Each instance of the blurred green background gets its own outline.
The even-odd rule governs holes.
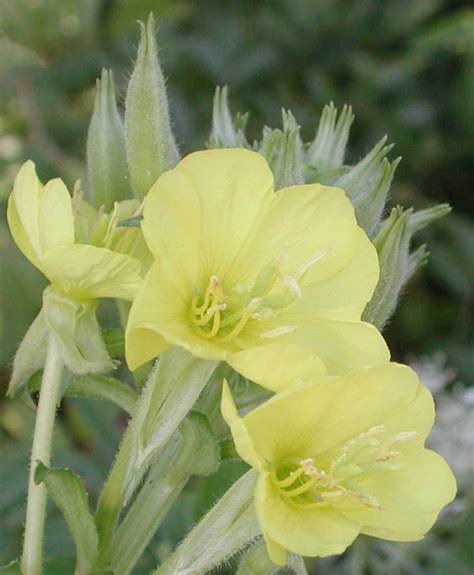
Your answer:
[[[33,158],[43,179],[60,175],[71,186],[77,178],[84,178],[85,140],[93,104],[95,80],[102,67],[113,68],[121,104],[137,41],[137,20],[144,20],[151,10],[157,19],[161,61],[168,81],[174,130],[183,153],[203,147],[210,132],[211,104],[215,85],[229,85],[232,110],[250,112],[249,135],[257,138],[263,124],[278,125],[281,107],[290,108],[302,126],[304,140],[312,139],[323,105],[332,100],[338,108],[350,102],[356,116],[351,135],[348,161],[354,163],[385,133],[396,146],[391,156],[403,156],[392,190],[391,204],[422,207],[446,201],[453,205],[453,213],[416,238],[430,245],[430,264],[413,278],[386,333],[396,361],[444,352],[452,386],[474,384],[474,160],[474,10],[468,2],[441,0],[236,0],[227,3],[220,0],[2,0],[0,10],[0,397],[6,388],[11,360],[20,340],[38,310],[44,281],[12,244],[5,221],[6,202],[16,170],[25,159]],[[469,540],[474,518],[466,503],[462,510],[447,519],[439,535],[441,544],[371,549],[365,539],[329,573],[472,574],[474,559]],[[108,468],[124,418],[113,407],[69,399],[61,410],[56,464],[70,465],[83,474],[93,493]],[[32,414],[16,403],[2,402],[0,416],[0,516],[0,564],[16,556],[20,540],[27,451],[30,438]],[[231,462],[216,477],[192,484],[160,533],[149,555],[150,566],[176,541],[240,470]],[[47,540],[49,553],[67,557],[72,544],[65,530]],[[48,573],[69,573],[67,559],[51,563]],[[49,531],[61,520],[52,510]],[[472,490],[465,489],[464,499],[472,502]]]

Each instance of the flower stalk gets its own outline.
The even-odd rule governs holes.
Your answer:
[[[21,564],[23,575],[42,575],[42,556],[43,534],[46,511],[46,489],[44,485],[36,485],[34,479],[37,462],[40,461],[49,467],[50,463],[53,431],[56,408],[61,396],[63,362],[58,344],[52,334],[49,338],[46,359],[37,411],[30,463],[26,518],[23,551]]]

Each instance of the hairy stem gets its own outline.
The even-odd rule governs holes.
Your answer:
[[[23,575],[40,575],[42,571],[42,557],[43,535],[46,510],[46,487],[42,484],[36,485],[34,479],[37,462],[41,461],[45,466],[50,466],[52,438],[56,408],[60,399],[63,369],[63,361],[55,339],[50,334],[38,405],[36,419],[30,463],[26,518],[23,551],[21,564]]]

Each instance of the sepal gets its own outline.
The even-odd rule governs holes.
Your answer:
[[[11,377],[8,388],[7,396],[12,398],[27,390],[27,386],[28,382],[35,372],[41,370],[44,366],[46,355],[48,340],[48,329],[45,320],[43,310],[41,310],[29,328],[22,341],[15,355]],[[24,396],[28,397],[27,392]]]
[[[43,309],[44,319],[49,332],[53,335],[59,346],[65,364],[73,374],[82,375],[109,371],[115,368],[115,364],[108,354],[103,341],[99,324],[96,317],[97,302],[93,300],[78,302],[61,295],[48,286],[43,294]]]
[[[259,541],[245,551],[240,561],[238,570],[236,575],[276,575],[282,572],[282,566],[274,564],[270,558],[267,551],[267,547],[263,541]],[[294,575],[307,575],[307,571],[302,557],[293,553],[288,553],[286,565],[283,568],[285,573],[290,573]]]

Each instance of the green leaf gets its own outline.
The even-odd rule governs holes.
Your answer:
[[[104,399],[112,402],[130,414],[131,414],[136,403],[137,395],[133,389],[124,383],[112,377],[104,375],[91,375],[73,377],[66,390],[65,394],[68,396],[87,397],[95,399]]]
[[[89,573],[95,564],[98,556],[98,537],[94,520],[89,510],[88,497],[81,478],[69,469],[49,469],[39,461],[35,471],[35,484],[44,483],[48,492],[62,513],[73,537],[76,548],[77,562],[76,571],[80,573]]]
[[[20,567],[20,563],[19,560],[15,560],[10,563],[9,564],[2,567],[0,567],[0,574],[3,575],[22,575]]]
[[[188,462],[188,472],[192,474],[203,475],[210,475],[216,472],[220,463],[220,447],[213,433],[206,416],[197,412],[190,412],[179,428],[183,435],[185,445],[193,446],[188,454],[186,458]]]

